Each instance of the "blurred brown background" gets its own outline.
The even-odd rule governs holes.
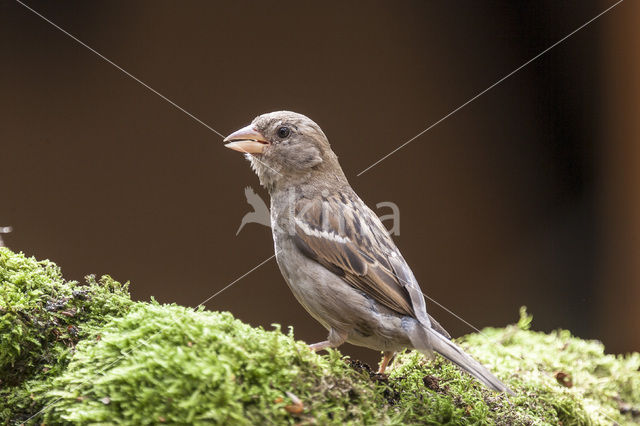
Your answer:
[[[581,337],[602,339],[610,352],[640,350],[638,303],[640,299],[640,25],[640,3],[627,0],[362,176],[356,174],[614,3],[602,1],[474,2],[243,2],[30,2],[30,6],[225,135],[262,113],[285,108],[309,115],[324,128],[355,190],[372,207],[380,201],[394,201],[401,209],[401,235],[395,239],[426,293],[477,327],[515,322],[518,308],[527,304],[537,329],[569,328]],[[133,297],[195,306],[272,255],[270,229],[250,223],[235,237],[241,219],[248,210],[243,190],[250,185],[267,199],[245,160],[222,146],[222,139],[14,1],[0,2],[0,183],[0,226],[14,226],[4,240],[10,248],[58,262],[69,279],[95,273],[130,281]],[[205,304],[211,310],[228,310],[253,325],[294,325],[297,337],[311,342],[325,339],[326,332],[297,305],[272,260]],[[473,330],[431,303],[431,312],[456,336]],[[350,347],[344,350],[372,363],[378,354]]]

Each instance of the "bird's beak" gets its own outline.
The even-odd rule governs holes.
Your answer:
[[[228,148],[241,152],[253,154],[261,154],[269,144],[265,137],[261,133],[254,129],[253,125],[249,125],[234,132],[225,138],[223,142],[229,142],[224,145]]]

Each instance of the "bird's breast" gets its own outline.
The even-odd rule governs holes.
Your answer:
[[[284,278],[296,299],[311,315],[327,329],[334,328],[348,333],[350,343],[378,350],[396,350],[407,345],[406,333],[401,326],[401,316],[389,314],[386,309],[382,309],[375,301],[347,283],[343,279],[299,251],[291,237],[284,233],[274,232],[274,240],[277,262]]]

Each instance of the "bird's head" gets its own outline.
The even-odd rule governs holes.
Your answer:
[[[305,184],[321,174],[327,175],[329,181],[346,180],[326,136],[316,123],[304,115],[288,111],[279,111],[257,116],[251,124],[232,133],[223,140],[228,148],[245,153],[262,184],[270,190],[295,185]]]

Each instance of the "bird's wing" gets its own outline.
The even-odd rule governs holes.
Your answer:
[[[419,286],[413,274],[377,216],[365,205],[353,191],[339,194],[300,199],[295,206],[295,226],[294,239],[297,246],[305,255],[321,264],[341,277],[348,283],[388,308],[403,315],[413,316],[426,326],[431,325],[426,309],[424,298]]]

